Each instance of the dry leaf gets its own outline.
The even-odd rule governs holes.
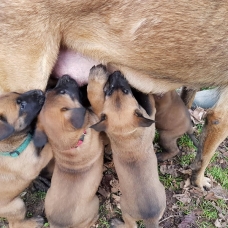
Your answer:
[[[184,217],[183,221],[178,225],[178,228],[186,228],[190,227],[188,228],[192,227],[191,225],[195,224],[196,220],[197,219],[195,214],[193,212],[185,216]]]

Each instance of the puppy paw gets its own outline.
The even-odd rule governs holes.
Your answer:
[[[35,228],[39,228],[43,227],[44,222],[44,218],[40,216],[38,216],[34,218],[31,219],[35,222]]]
[[[36,216],[38,217],[35,217],[21,221],[17,222],[14,222],[12,225],[9,221],[9,227],[16,227],[20,228],[18,227],[25,228],[42,228],[44,223],[44,219],[40,216]]]
[[[160,152],[156,153],[157,158],[158,162],[162,162],[167,160],[170,159],[171,159],[175,156],[179,154],[181,154],[181,153],[180,151],[176,151],[174,152],[170,153],[172,152]]]
[[[109,221],[110,227],[111,228],[124,228],[125,227],[124,222],[123,222],[119,219],[116,218],[112,219]]]
[[[51,184],[50,180],[46,179],[46,178],[39,176],[33,181],[32,186],[32,191],[35,191],[33,192],[38,191],[47,192],[47,191],[49,188]]]
[[[104,81],[106,82],[108,78],[108,73],[106,68],[107,67],[101,64],[100,64],[96,66],[94,66],[90,69],[89,80],[94,80],[99,82],[100,81]]]

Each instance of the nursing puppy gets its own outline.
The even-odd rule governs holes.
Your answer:
[[[35,117],[36,117],[42,106],[44,101],[44,95],[42,91],[38,90],[32,90],[22,94],[16,93],[8,93],[0,96],[0,217],[4,217],[8,220],[10,228],[35,228],[42,227],[43,221],[42,217],[27,219],[25,218],[26,214],[26,210],[24,202],[18,195],[38,176],[41,169],[45,167],[53,155],[47,144],[41,152],[34,146],[33,139],[33,135],[31,132],[31,123]]]
[[[87,110],[81,105],[78,83],[65,74],[58,82],[55,88],[47,92],[45,103],[40,113],[38,121],[38,127],[36,131],[35,138],[36,144],[39,146],[43,145],[48,139],[53,151],[55,160],[55,165],[50,188],[47,193],[45,201],[45,210],[51,228],[89,228],[98,218],[99,201],[96,193],[102,177],[103,165],[103,146],[99,133],[89,127],[99,120],[91,110]]]
[[[164,212],[166,199],[164,187],[159,181],[156,156],[153,149],[152,139],[155,133],[154,121],[150,119],[154,119],[155,113],[154,103],[150,102],[150,111],[148,116],[145,110],[140,107],[132,94],[129,84],[119,71],[115,72],[110,75],[107,84],[107,73],[101,64],[91,69],[89,77],[88,92],[88,96],[91,101],[91,104],[96,114],[101,116],[101,121],[91,127],[97,131],[105,131],[110,140],[113,154],[113,159],[119,180],[121,193],[121,206],[122,214],[125,224],[117,220],[112,220],[111,227],[119,227],[137,228],[136,221],[143,219],[147,228],[157,228],[159,220]],[[105,86],[105,94],[103,89]]]
[[[188,110],[184,104],[180,97],[175,90],[173,90],[164,94],[160,96],[158,95],[154,95],[156,109],[155,120],[156,120],[155,125],[156,128],[159,133],[159,143],[163,150],[164,151],[156,154],[159,161],[163,161],[172,158],[180,152],[176,142],[178,138],[180,138],[183,134],[187,133],[197,148],[198,144],[193,134],[194,130],[193,129],[193,125]]]

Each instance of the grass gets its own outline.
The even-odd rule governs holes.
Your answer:
[[[164,186],[167,189],[172,190],[170,189],[175,190],[180,188],[180,184],[183,180],[182,177],[174,177],[170,174],[163,174],[165,175],[160,174],[159,177],[161,182]]]
[[[99,211],[99,218],[98,223],[99,221],[99,227],[97,228],[108,228],[110,227],[109,223],[107,219],[107,215],[106,217],[107,213],[108,213],[106,208],[104,204],[100,206]]]
[[[185,134],[180,138],[178,140],[178,145],[184,147],[193,148],[191,149],[196,149],[196,148],[193,143],[192,141],[187,134]]]
[[[179,157],[179,161],[180,165],[184,167],[190,165],[193,161],[196,155],[196,153],[190,153],[180,156]]]
[[[215,180],[220,183],[222,187],[228,190],[228,168],[224,169],[223,169],[220,167],[216,165],[217,166],[213,166],[209,168],[207,168],[206,173],[206,175],[212,175]]]

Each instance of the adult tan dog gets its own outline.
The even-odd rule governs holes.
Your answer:
[[[228,46],[227,38],[228,28],[228,6],[226,0],[198,1],[171,1],[167,0],[123,1],[115,0],[105,1],[99,0],[87,1],[81,0],[57,1],[31,0],[17,1],[1,1],[0,6],[0,86],[0,92],[32,89],[37,88],[44,89],[49,76],[57,58],[60,45],[73,49],[79,54],[107,64],[112,68],[121,70],[132,86],[144,92],[160,93],[175,89],[183,85],[191,87],[201,87],[214,85],[221,86],[221,96],[216,106],[208,113],[206,126],[203,132],[198,155],[196,162],[194,183],[200,187],[209,186],[208,179],[204,177],[204,171],[219,143],[223,141],[228,133],[228,125],[226,119],[228,112],[227,100],[228,96],[228,73],[227,64],[228,54],[227,50]]]
[[[110,139],[113,156],[114,165],[119,179],[121,194],[121,202],[120,202],[124,224],[117,220],[112,220],[111,227],[125,228],[137,228],[136,221],[143,219],[146,227],[151,228],[158,228],[158,222],[163,214],[166,203],[165,189],[159,180],[156,155],[155,155],[151,138],[153,138],[155,133],[154,121],[149,118],[154,119],[155,113],[155,105],[151,99],[149,116],[144,109],[139,106],[137,101],[133,96],[129,84],[119,71],[117,71],[110,75],[107,83],[107,73],[102,64],[92,68],[89,77],[88,92],[88,96],[97,115],[101,115],[101,121],[91,127],[98,131],[104,131]],[[105,94],[103,89],[105,86]]]
[[[38,90],[34,90],[23,93],[25,94],[14,93],[10,93],[0,96],[0,217],[4,217],[8,220],[10,228],[37,228],[43,226],[43,220],[41,217],[28,219],[25,218],[26,214],[25,204],[19,195],[22,191],[28,187],[32,180],[36,178],[43,167],[47,165],[53,154],[47,144],[40,153],[34,145],[30,125],[32,121],[36,116],[41,108],[44,101],[44,95],[42,91]]]
[[[78,85],[75,80],[71,79],[68,75],[64,75],[58,82],[55,88],[47,92],[45,103],[38,118],[38,126],[34,138],[36,145],[41,145],[46,143],[47,137],[54,153],[55,163],[54,170],[51,182],[51,186],[47,193],[45,201],[45,210],[51,228],[88,228],[95,223],[98,218],[99,202],[96,192],[101,181],[103,169],[103,145],[99,133],[89,127],[99,120],[91,110],[87,110],[81,105]]]
[[[162,152],[156,154],[159,161],[163,161],[172,158],[180,152],[177,146],[177,139],[181,137],[183,134],[187,133],[192,140],[195,146],[198,147],[198,143],[195,138],[193,134],[194,130],[193,129],[193,124],[190,117],[190,114],[187,108],[184,104],[180,97],[175,90],[166,93],[162,95],[154,95],[156,110],[155,120],[156,120],[155,126],[159,134],[159,143],[163,150]]]

